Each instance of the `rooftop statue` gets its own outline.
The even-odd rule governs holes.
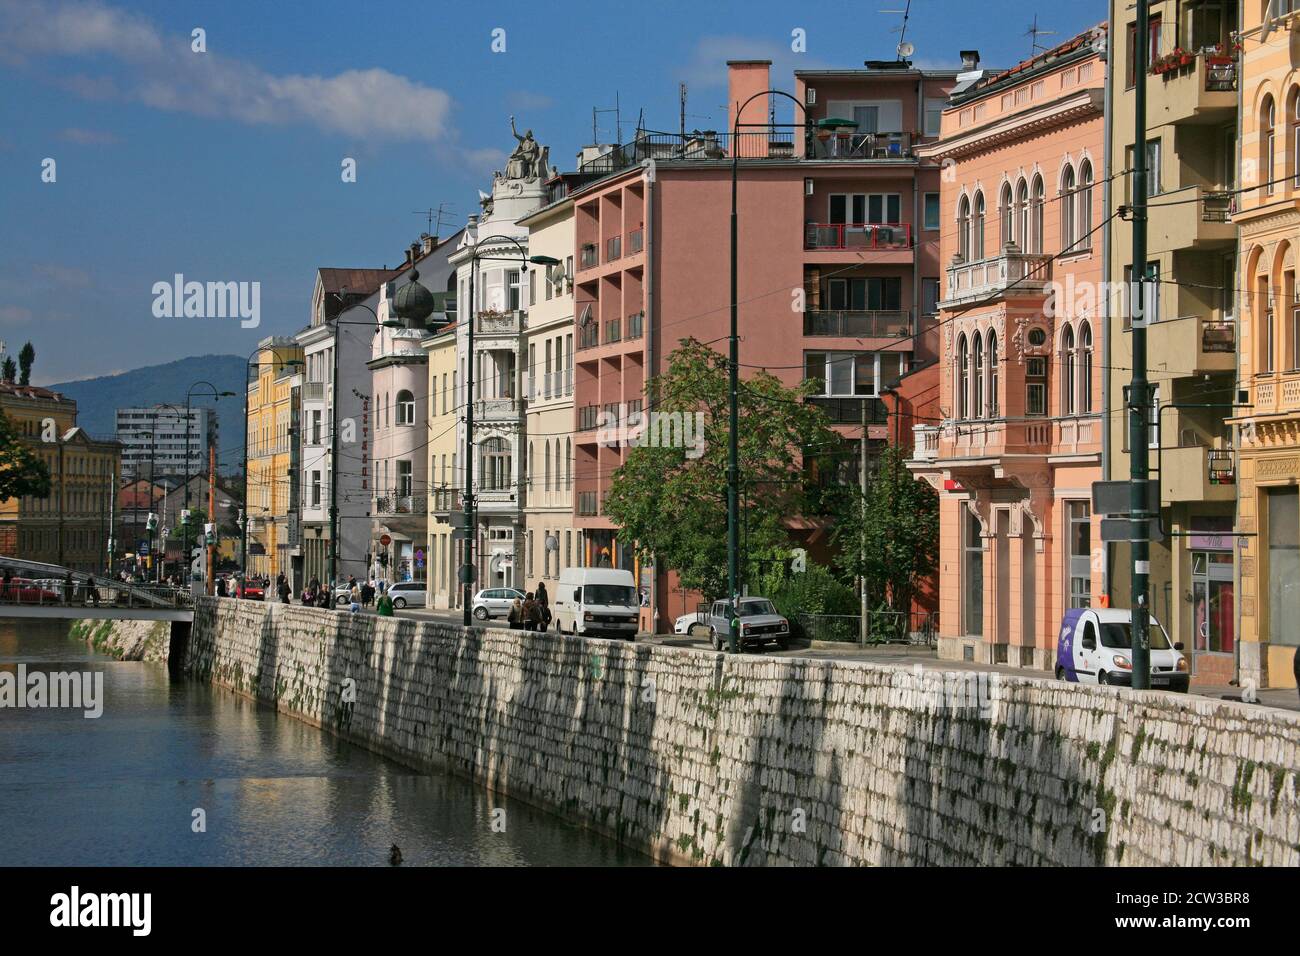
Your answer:
[[[522,136],[518,133],[515,124],[515,118],[510,116],[511,130],[518,143],[508,160],[503,178],[507,180],[522,180],[529,181],[545,178],[547,172],[549,148],[540,146],[534,138],[532,130],[528,129]]]

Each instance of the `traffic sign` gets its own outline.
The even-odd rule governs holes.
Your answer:
[[[392,543],[392,539],[390,535],[385,533],[380,537],[379,541],[382,546],[387,547]]]
[[[464,564],[459,567],[458,579],[461,584],[473,584],[477,579],[477,570],[474,565]]]
[[[1153,518],[1146,520],[1147,532],[1146,536],[1139,536],[1136,529],[1137,522],[1130,518],[1125,517],[1101,518],[1101,541],[1106,542],[1129,542],[1141,540],[1148,540],[1154,542],[1164,541],[1164,536],[1159,527],[1157,520]]]
[[[1092,506],[1094,514],[1105,515],[1126,515],[1130,513],[1131,505],[1131,481],[1095,481],[1092,486]],[[1149,479],[1144,482],[1147,487],[1147,509],[1152,515],[1159,512],[1159,482]]]

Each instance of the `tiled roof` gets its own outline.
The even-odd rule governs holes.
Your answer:
[[[319,272],[323,289],[327,293],[338,293],[346,289],[349,295],[368,295],[378,289],[381,284],[398,275],[407,268],[405,264],[396,269],[334,268],[320,268]]]
[[[1007,70],[990,76],[978,84],[976,88],[998,84],[1022,74],[1026,74],[1086,45],[1090,45],[1098,34],[1107,34],[1108,24],[1103,22],[1050,49],[1043,51]]]
[[[29,385],[25,386],[10,382],[0,381],[0,394],[8,395],[18,398],[41,399],[59,401],[71,401],[62,394],[42,387]]]

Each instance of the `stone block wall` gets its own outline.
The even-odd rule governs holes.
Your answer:
[[[167,663],[168,658],[170,630],[169,621],[79,619],[72,622],[69,633],[74,637],[83,640],[98,652],[124,660]]]
[[[673,648],[358,615],[256,602],[204,599],[197,610],[186,670],[415,767],[443,767],[568,817],[671,862],[730,865],[1101,865],[1300,864],[1300,715],[1253,706],[1157,692],[1133,692],[998,675],[913,670],[856,662],[727,655]]]

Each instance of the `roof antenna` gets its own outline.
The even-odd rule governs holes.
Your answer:
[[[1036,56],[1040,51],[1044,51],[1048,48],[1044,45],[1039,44],[1038,37],[1043,36],[1051,36],[1056,35],[1056,31],[1039,29],[1037,25],[1037,14],[1035,13],[1033,21],[1029,28],[1023,35],[1031,37],[1031,51],[1030,58]]]
[[[425,216],[428,222],[427,233],[435,239],[435,245],[441,231],[441,225],[444,219],[444,212],[450,214],[453,210],[452,205],[441,201],[436,209],[418,210],[412,211],[412,214]],[[450,215],[448,215],[448,221],[450,221]]]
[[[893,15],[902,14],[902,20],[901,25],[891,29],[891,32],[899,33],[899,41],[896,47],[897,60],[901,61],[906,59],[914,50],[912,44],[906,42],[905,36],[910,12],[911,0],[907,0],[904,10],[878,10],[879,14]]]

